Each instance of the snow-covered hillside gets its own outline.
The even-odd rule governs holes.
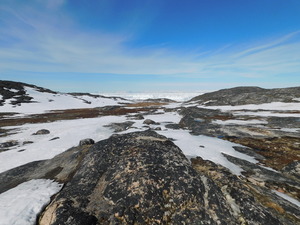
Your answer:
[[[6,113],[11,112],[25,114],[34,114],[43,113],[47,111],[54,110],[74,109],[83,108],[104,107],[102,106],[118,105],[130,102],[130,101],[117,97],[107,97],[98,95],[84,94],[71,94],[54,92],[47,89],[46,90],[36,87],[23,85],[20,90],[13,88],[2,88],[2,92],[0,89],[0,98],[2,101],[2,105],[0,108],[0,112]],[[6,94],[2,93],[5,92]]]

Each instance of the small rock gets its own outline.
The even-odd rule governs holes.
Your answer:
[[[159,124],[154,121],[150,119],[147,119],[142,123],[145,124],[149,125],[154,124]]]
[[[143,120],[144,119],[143,115],[139,114],[137,114],[131,117],[131,118],[135,120]]]
[[[177,130],[181,128],[179,124],[175,124],[171,123],[173,124],[168,124],[164,127],[171,129],[173,129]]]
[[[157,127],[153,130],[162,130],[161,127]]]
[[[32,141],[24,141],[23,144],[24,145],[35,143]]]
[[[127,122],[119,123],[112,123],[108,125],[104,126],[106,127],[110,127],[110,128],[114,129],[114,132],[119,132],[124,131],[130,128],[131,128],[131,126],[136,122],[129,121],[125,121]]]
[[[50,132],[50,131],[46,129],[43,129],[39,130],[35,133],[31,134],[34,135],[43,135],[51,133]]]
[[[6,148],[18,145],[18,141],[14,140],[11,140],[6,142],[0,143],[0,148]]]
[[[59,139],[61,137],[55,137],[49,140],[50,141],[51,141]]]
[[[80,140],[79,144],[80,146],[87,145],[92,145],[96,142],[94,140],[90,138],[85,138],[87,139]]]

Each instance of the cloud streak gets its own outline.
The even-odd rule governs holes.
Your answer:
[[[87,73],[140,74],[141,76],[145,74],[182,76],[188,78],[200,78],[213,77],[220,79],[227,76],[252,78],[280,76],[287,74],[300,74],[300,31],[293,32],[282,37],[257,44],[253,44],[243,48],[233,44],[217,49],[213,49],[211,54],[191,51],[185,52],[179,50],[156,47],[144,48],[139,49],[128,47],[127,42],[131,40],[132,34],[128,35],[114,33],[94,32],[81,32],[72,19],[63,9],[64,1],[60,0],[52,1],[44,1],[36,0],[34,6],[29,7],[23,4],[13,9],[8,6],[0,6],[5,12],[5,16],[1,16],[0,21],[3,26],[0,32],[4,44],[0,44],[0,74],[8,71],[41,72],[64,73],[62,72]],[[59,16],[53,18],[54,12]]]

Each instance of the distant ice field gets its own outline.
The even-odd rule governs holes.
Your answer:
[[[192,99],[192,98],[200,95],[205,93],[205,91],[201,91],[197,92],[169,92],[145,93],[120,93],[122,92],[116,93],[96,93],[105,96],[110,97],[112,96],[125,98],[129,100],[144,100],[149,99],[166,98],[177,101],[186,101]]]

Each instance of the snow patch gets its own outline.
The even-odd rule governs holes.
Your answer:
[[[80,140],[86,138],[91,138],[98,141],[108,138],[113,132],[111,129],[102,126],[115,122],[124,122],[127,118],[124,116],[105,116],[105,117],[59,121],[50,123],[26,124],[21,126],[5,127],[8,129],[12,128],[17,130],[18,133],[5,137],[0,137],[0,143],[12,140],[18,140],[21,146],[14,147],[10,150],[6,151],[0,153],[0,173],[5,171],[25,164],[33,161],[49,159],[61,153],[74,146],[78,145]],[[41,129],[48,129],[51,134],[41,135],[31,135]],[[22,145],[23,141],[32,141],[35,143]],[[56,137],[60,139],[50,140]]]
[[[275,190],[271,191],[276,194],[282,198],[297,206],[298,207],[300,207],[300,202],[297,200],[283,193],[279,192]]]
[[[16,93],[20,91],[19,90],[12,88],[8,89],[10,88],[3,87],[5,88],[2,88],[8,91]]]
[[[265,124],[269,123],[267,121],[257,120],[224,120],[226,121],[220,120],[215,120],[211,122],[214,122],[212,123],[223,125],[233,124],[237,125],[241,125],[256,124]]]
[[[289,132],[296,133],[300,132],[300,128],[281,128],[280,130],[285,132]]]
[[[212,137],[201,135],[197,136],[191,135],[188,131],[184,130],[169,130],[165,131],[159,131],[157,132],[169,138],[175,139],[174,143],[182,150],[184,154],[190,156],[195,156],[193,157],[199,156],[205,160],[209,160],[221,165],[229,169],[233,173],[237,175],[241,175],[242,169],[238,166],[230,162],[224,157],[222,153],[246,160],[253,163],[257,163],[257,161],[252,157],[238,152],[234,150],[233,146],[239,146],[239,145],[220,139]]]
[[[43,208],[46,205],[50,202],[50,197],[61,190],[63,184],[60,184],[51,180],[41,179],[33,180],[23,183],[1,194],[0,195],[0,225],[34,225],[36,222],[36,216]]]
[[[291,100],[298,101],[300,102],[300,98],[295,98]]]

